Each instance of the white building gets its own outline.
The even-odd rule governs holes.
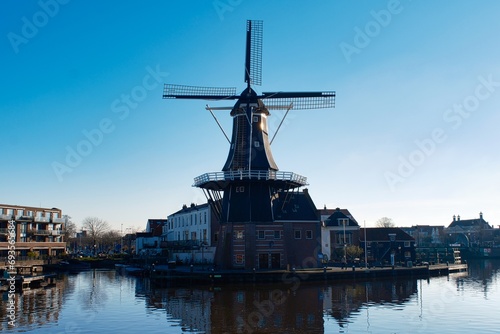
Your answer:
[[[218,220],[211,207],[208,203],[197,205],[193,203],[189,206],[183,205],[182,209],[168,216],[168,222],[166,228],[163,229],[163,240],[166,241],[167,247],[171,253],[173,259],[192,262],[207,263],[212,263],[218,238],[219,228]]]
[[[211,207],[207,203],[200,205],[196,205],[193,203],[189,206],[183,205],[182,209],[168,216],[167,241],[189,241],[193,244],[199,245],[203,243],[207,246],[215,246],[216,236],[212,237],[212,232],[218,233],[218,228],[213,232],[213,221],[217,219],[212,219]]]
[[[353,244],[358,245],[359,241],[358,242],[360,226],[347,209],[342,209],[338,208],[334,209],[327,209],[325,205],[325,208],[319,211],[322,226],[321,227],[321,234],[322,252],[325,261],[331,260],[338,261],[346,254],[342,254],[342,250],[347,246]]]

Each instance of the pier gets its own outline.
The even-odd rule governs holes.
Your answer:
[[[153,283],[157,284],[182,283],[206,283],[211,284],[243,282],[268,282],[301,281],[355,281],[370,280],[379,278],[400,277],[416,277],[420,278],[425,277],[442,276],[459,272],[466,272],[468,269],[467,264],[436,264],[411,267],[373,267],[369,268],[361,267],[345,267],[347,268],[333,267],[281,270],[216,270],[190,267],[170,268],[167,266],[157,266],[150,271],[150,277]]]
[[[11,282],[11,278],[14,278],[15,291],[22,292],[22,291],[54,285],[55,284],[56,274],[52,273],[43,273],[43,265],[33,264],[32,265],[16,266],[16,273],[11,275],[6,269],[2,269],[3,273],[2,277],[0,279],[0,289],[7,291]]]

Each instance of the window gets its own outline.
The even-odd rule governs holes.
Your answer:
[[[241,231],[235,231],[234,234],[235,239],[244,239],[244,231],[240,230]]]
[[[244,192],[245,191],[245,187],[243,186],[238,186],[240,187],[236,187],[236,192]]]
[[[257,123],[259,121],[259,117],[257,116],[253,116],[253,122]]]
[[[244,255],[242,254],[236,254],[235,257],[235,263],[238,264],[244,264]]]
[[[254,141],[254,147],[258,148],[259,146],[260,148],[260,142],[258,141]]]
[[[411,247],[410,246],[410,241],[405,241],[404,243],[404,247],[407,248]]]
[[[336,238],[336,242],[338,245],[351,244],[352,242],[352,236],[350,233],[346,233],[345,236],[345,240],[344,238],[344,234],[342,233],[337,233]]]
[[[282,231],[274,231],[274,239],[281,239],[282,237]]]
[[[263,230],[259,230],[258,233],[258,239],[265,239],[265,231]]]
[[[339,218],[338,221],[338,225],[341,226],[349,226],[349,219],[345,218]]]
[[[299,230],[295,230],[294,233],[295,239],[301,239],[301,231]]]
[[[218,233],[215,233],[214,236],[214,242],[217,243],[218,239]]]
[[[313,235],[312,230],[307,230],[306,233],[306,239],[312,239],[313,237]]]

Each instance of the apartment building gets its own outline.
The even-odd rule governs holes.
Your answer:
[[[55,208],[47,208],[0,204],[0,257],[4,257],[8,256],[8,250],[11,245],[15,246],[16,256],[19,257],[28,256],[29,252],[38,256],[56,256],[65,252],[65,242],[64,238],[66,218],[62,214],[62,210]],[[10,242],[13,236],[15,243]],[[11,233],[15,230],[15,236]]]

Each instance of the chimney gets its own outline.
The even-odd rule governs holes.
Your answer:
[[[455,223],[456,219],[456,216],[454,214],[453,216],[453,220]]]
[[[479,214],[480,220],[483,220],[483,214],[481,211]]]
[[[457,216],[457,221],[460,221],[460,215]]]

